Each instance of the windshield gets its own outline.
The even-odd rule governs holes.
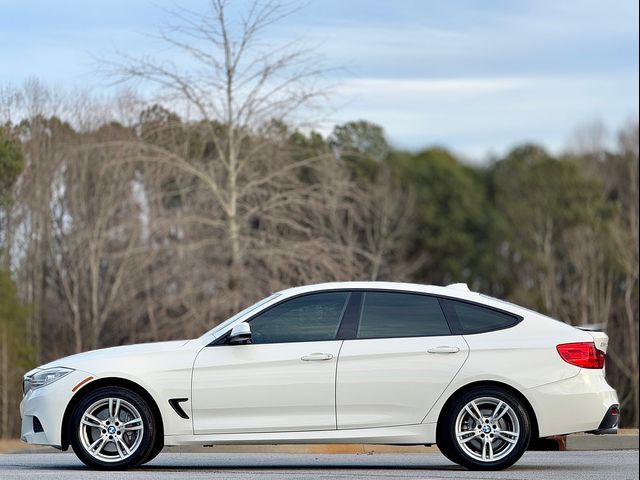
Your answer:
[[[216,326],[212,329],[206,332],[203,336],[214,334],[218,331],[226,327],[234,322],[238,319],[244,316],[257,309],[261,306],[267,303],[281,294],[279,293],[275,293],[265,298],[252,305],[237,313],[228,319]]]

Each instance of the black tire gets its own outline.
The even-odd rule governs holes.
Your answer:
[[[161,452],[164,447],[164,439],[161,434],[156,435],[156,440],[151,450],[148,455],[140,464],[146,464],[150,462],[158,456]]]
[[[460,394],[443,411],[438,422],[436,438],[439,449],[448,459],[471,470],[501,470],[509,467],[519,460],[528,447],[531,436],[531,420],[521,400],[506,390],[494,387],[476,387]],[[491,422],[491,405],[493,400],[504,403],[510,408],[495,423]],[[478,414],[471,415],[464,408],[474,400],[482,416],[477,423]],[[456,434],[456,425],[459,421],[462,427],[464,445],[458,442]],[[506,433],[517,430],[517,436]],[[496,461],[489,458],[495,454]]]
[[[124,470],[136,467],[147,459],[156,444],[156,423],[152,411],[142,397],[128,388],[115,387],[101,387],[85,395],[76,405],[71,413],[68,429],[68,437],[74,452],[83,463],[91,468],[101,470]],[[81,422],[88,410],[91,410],[93,416],[100,421],[100,426],[96,426],[93,419],[90,426]],[[96,442],[95,450],[100,450],[93,454],[88,451],[87,446],[91,446]],[[131,453],[118,453],[125,452],[125,447],[130,449]],[[116,417],[112,415],[118,405]],[[126,423],[130,424],[127,431]],[[108,399],[113,399],[112,404]]]

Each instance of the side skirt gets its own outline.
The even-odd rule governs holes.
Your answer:
[[[164,442],[166,446],[184,445],[239,444],[286,444],[341,443],[382,444],[407,445],[429,445],[435,443],[436,423],[425,424],[355,429],[293,432],[273,432],[226,434],[176,435],[165,435]]]

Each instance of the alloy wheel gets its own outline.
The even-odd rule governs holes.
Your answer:
[[[105,462],[117,462],[127,459],[137,451],[140,446],[144,433],[144,424],[138,409],[126,400],[119,398],[110,397],[101,399],[92,404],[83,412],[78,429],[78,436],[81,445],[87,453],[96,459]]]
[[[513,408],[503,400],[488,396],[474,399],[467,403],[458,413],[455,423],[455,438],[462,451],[471,458],[483,462],[493,462],[503,459],[512,452],[516,445],[520,436],[520,424]]]

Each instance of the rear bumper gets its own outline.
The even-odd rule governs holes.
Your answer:
[[[617,434],[620,417],[620,412],[619,405],[616,404],[611,406],[605,415],[600,424],[598,429],[589,432],[597,435],[608,434]]]
[[[603,423],[612,407],[619,404],[616,392],[607,383],[601,371],[582,369],[579,374],[571,378],[523,391],[531,403],[537,416],[539,436],[543,437],[581,432],[590,432],[603,431],[614,426]]]

